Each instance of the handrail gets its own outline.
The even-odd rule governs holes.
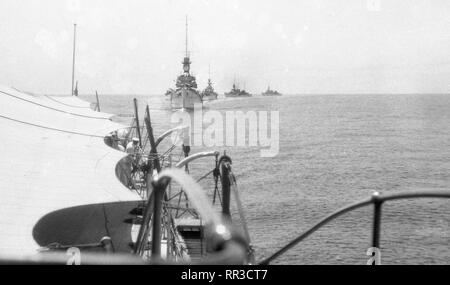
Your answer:
[[[450,191],[416,191],[412,192],[404,192],[382,195],[376,192],[369,198],[349,205],[338,210],[330,214],[322,219],[303,233],[273,254],[258,264],[262,265],[266,265],[292,248],[313,233],[331,221],[344,214],[349,212],[369,205],[374,204],[373,228],[372,235],[372,246],[379,248],[381,214],[382,208],[382,204],[387,201],[416,198],[450,198]]]
[[[168,136],[174,132],[177,131],[184,130],[190,127],[188,126],[180,126],[170,129],[162,134],[162,135],[158,137],[155,143],[156,145],[156,147]]]
[[[195,160],[200,158],[213,156],[217,157],[219,156],[219,152],[217,151],[211,151],[209,152],[203,152],[197,153],[187,157],[179,162],[174,166],[177,168],[181,168],[185,166],[187,164]]]

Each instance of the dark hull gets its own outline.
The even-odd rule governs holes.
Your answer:
[[[195,105],[197,104],[202,105],[203,101],[198,91],[191,89],[180,89],[175,91],[170,94],[171,98],[171,104],[172,108],[177,109],[194,109]]]
[[[262,96],[282,96],[282,94],[272,93],[262,93]]]
[[[214,92],[215,93],[202,93],[202,97],[203,101],[207,101],[216,100],[218,96],[218,94]]]
[[[225,93],[225,96],[228,97],[252,97],[252,94],[239,94],[229,93]]]

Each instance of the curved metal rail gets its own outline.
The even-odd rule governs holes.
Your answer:
[[[211,151],[209,152],[203,152],[197,153],[187,157],[179,162],[174,166],[177,168],[181,168],[193,161],[201,158],[208,157],[217,157],[219,156],[219,152],[217,151]]]
[[[180,126],[173,128],[167,131],[157,138],[155,143],[156,147],[167,137],[173,133],[175,132],[187,130],[186,129],[190,127],[188,126]]]
[[[383,203],[387,201],[418,198],[450,198],[450,191],[419,191],[415,192],[404,192],[391,194],[381,195],[376,191],[371,197],[345,207],[325,217],[282,248],[258,264],[267,265],[272,261],[291,249],[323,226],[342,215],[357,209],[373,204],[374,207],[372,238],[372,246],[379,248],[380,244],[380,231],[382,207]]]
[[[82,264],[185,264],[189,264],[185,262],[175,262],[161,260],[161,223],[162,205],[167,187],[172,180],[180,184],[195,208],[205,222],[205,229],[208,245],[212,252],[206,258],[198,263],[206,265],[230,264],[248,264],[247,252],[248,242],[246,238],[238,228],[234,227],[227,219],[223,220],[221,216],[215,211],[198,183],[190,176],[182,170],[175,168],[171,169],[166,169],[159,173],[154,172],[154,179],[151,184],[153,187],[152,199],[147,202],[154,206],[147,209],[152,212],[153,218],[151,250],[152,252],[152,259],[148,261],[141,259],[138,254],[133,255],[117,254],[113,254],[108,248],[109,239],[107,237],[102,239],[98,244],[79,245],[80,248],[100,247],[104,248],[106,253],[83,253],[82,260]],[[66,264],[69,259],[64,251],[58,252],[49,252],[44,255],[19,257],[0,257],[0,264]],[[71,247],[59,246],[58,249],[65,250]]]
[[[211,248],[216,251],[231,244],[238,245],[230,247],[237,252],[229,257],[234,260],[233,263],[235,263],[237,257],[240,261],[238,263],[243,265],[246,261],[246,253],[248,245],[247,239],[237,230],[233,229],[232,225],[218,215],[210,204],[200,185],[190,176],[180,169],[174,168],[170,169],[166,169],[159,173],[152,183],[154,196],[152,238],[152,259],[157,261],[160,257],[161,249],[161,218],[163,197],[170,182],[172,180],[178,183],[186,194],[196,210],[205,222],[205,226],[207,229],[207,239]],[[220,261],[223,263],[231,264],[222,259],[223,257],[218,256],[216,262]]]

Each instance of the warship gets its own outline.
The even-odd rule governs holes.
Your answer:
[[[375,252],[384,246],[381,241],[383,210],[389,202],[416,199],[450,199],[449,189],[436,190],[398,191],[391,194],[373,192],[371,196],[328,213],[304,230],[290,235],[290,241],[272,253],[256,261],[231,159],[226,153],[222,155],[217,151],[189,154],[190,147],[184,143],[178,155],[179,145],[174,141],[166,151],[160,151],[171,135],[184,132],[186,126],[178,126],[155,137],[147,104],[143,123],[139,120],[137,100],[134,100],[135,115],[130,126],[113,122],[113,114],[101,112],[97,93],[96,110],[92,110],[91,104],[76,96],[73,79],[70,96],[39,95],[0,85],[0,138],[5,149],[18,151],[3,151],[0,168],[0,264],[198,264],[253,264],[268,265],[296,247],[315,232],[347,213],[370,206],[371,232],[367,241],[370,257],[368,264],[380,264],[381,256]],[[209,172],[197,179],[193,178],[190,165],[194,160],[212,158]],[[122,149],[134,141],[138,143],[131,153]],[[244,93],[233,85],[232,94]],[[231,202],[235,203],[236,213],[232,212]]]
[[[226,92],[225,95],[227,97],[251,97],[252,95],[246,91],[245,92],[245,88],[241,90],[242,89],[237,88],[236,85],[235,81],[234,80],[233,86],[230,92]]]
[[[281,96],[282,94],[275,90],[271,90],[270,87],[269,85],[266,91],[262,93],[262,96]]]
[[[197,89],[196,78],[190,74],[190,67],[191,63],[189,54],[188,49],[188,28],[187,17],[186,20],[186,37],[185,52],[185,56],[182,62],[183,66],[183,74],[179,76],[176,81],[176,89],[168,89],[165,95],[170,97],[171,104],[172,108],[177,109],[194,109],[194,105],[198,104],[202,104],[203,100],[201,95]]]
[[[9,152],[0,163],[0,187],[2,215],[0,215],[0,264],[199,264],[245,264],[253,262],[253,252],[248,239],[248,231],[235,223],[235,216],[231,217],[230,205],[238,192],[231,166],[231,158],[214,151],[189,154],[185,145],[181,147],[170,146],[168,150],[157,152],[169,143],[171,135],[180,132],[182,128],[177,127],[154,137],[148,104],[143,123],[139,119],[135,99],[135,117],[130,127],[112,121],[113,114],[92,110],[90,103],[73,96],[30,95],[16,89],[0,86],[0,119],[3,129],[11,135],[1,136],[6,146],[21,148],[20,152]],[[212,158],[210,170],[206,175],[202,175],[202,186],[188,174],[196,171],[189,166],[194,160]],[[19,172],[23,180],[20,184],[9,178]],[[61,163],[61,157],[65,157],[71,163]],[[27,157],[34,157],[32,164],[27,163]],[[136,142],[131,153],[128,146]],[[11,222],[12,215],[16,221]]]
[[[76,88],[72,83],[71,95],[67,96],[55,96],[35,94],[0,85],[0,122],[5,133],[1,137],[5,146],[19,148],[21,152],[8,152],[0,162],[0,209],[0,264],[228,264],[247,264],[255,262],[244,217],[239,224],[235,223],[236,215],[232,215],[231,202],[236,202],[240,215],[242,210],[237,191],[236,180],[231,168],[231,158],[217,151],[203,152],[190,154],[190,149],[185,140],[186,126],[179,126],[166,131],[159,136],[154,135],[148,104],[142,122],[139,117],[137,100],[134,99],[134,116],[130,126],[112,121],[115,115],[101,112],[97,91],[95,109],[92,104],[79,98],[75,92]],[[208,157],[212,159],[209,173],[196,180],[189,174],[196,170],[189,167],[193,161]],[[184,142],[181,147],[169,139],[174,134]],[[15,178],[18,172],[22,181],[18,184]],[[208,195],[204,185],[210,185]],[[65,158],[69,163],[62,163],[61,157]],[[74,84],[75,73],[73,68],[72,76]],[[31,156],[34,163],[28,163]]]
[[[209,71],[208,85],[202,92],[201,94],[204,101],[209,100],[216,100],[218,96],[217,92],[215,92],[214,87],[213,89],[211,79],[210,72],[210,68]]]

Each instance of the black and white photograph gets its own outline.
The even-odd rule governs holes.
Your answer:
[[[142,265],[155,268],[170,264],[173,280],[221,281],[274,279],[279,265],[450,265],[450,1],[440,0],[299,0],[0,0],[0,265]],[[222,265],[211,270],[200,270],[209,265]]]

